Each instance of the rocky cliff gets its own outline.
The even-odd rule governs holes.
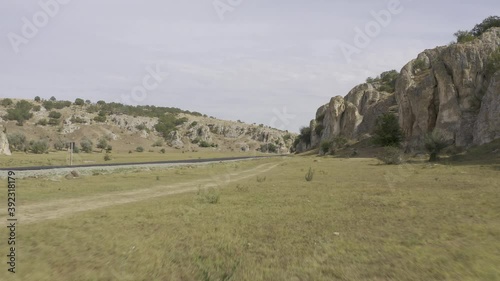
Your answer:
[[[492,72],[488,67],[493,55],[499,53],[500,39],[500,28],[492,28],[474,41],[461,44],[455,44],[424,51],[403,67],[396,80],[393,93],[384,91],[376,83],[366,83],[355,87],[344,97],[336,96],[327,104],[318,109],[315,120],[311,124],[311,144],[308,148],[316,146],[323,140],[331,140],[338,136],[358,140],[369,136],[373,131],[377,117],[386,112],[392,112],[398,115],[401,128],[405,135],[407,148],[415,148],[420,146],[425,135],[435,130],[459,147],[484,144],[500,137],[500,72]],[[302,142],[296,147],[299,151],[304,149],[306,145]]]
[[[4,127],[1,124],[0,127],[0,155],[11,155],[11,152],[9,147],[9,143],[6,135]]]

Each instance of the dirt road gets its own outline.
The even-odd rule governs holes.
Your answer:
[[[223,175],[224,176],[215,176],[211,178],[164,186],[155,186],[155,187],[123,192],[115,192],[72,199],[56,200],[28,205],[23,206],[17,216],[20,224],[27,224],[45,221],[46,220],[55,219],[81,212],[89,211],[101,208],[141,201],[158,197],[188,192],[195,191],[199,188],[219,187],[223,187],[231,183],[261,174],[274,168],[279,164],[273,163],[268,163],[257,166],[251,169]],[[0,220],[5,220],[5,217],[1,217]]]

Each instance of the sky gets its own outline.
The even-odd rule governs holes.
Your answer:
[[[447,44],[454,40],[453,34],[458,30],[468,30],[488,16],[500,14],[498,0],[456,1],[368,0],[350,1],[344,0],[154,0],[1,0],[0,8],[0,98],[33,98],[37,96],[48,99],[52,96],[62,100],[87,99],[138,105],[168,106],[199,112],[219,118],[261,124],[295,132],[314,118],[316,110],[336,95],[344,96],[356,85],[387,70],[398,70],[424,50]]]

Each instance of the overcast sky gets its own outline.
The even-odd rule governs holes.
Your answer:
[[[200,112],[220,118],[269,125],[294,131],[314,118],[315,110],[336,95],[346,95],[352,87],[385,70],[400,69],[423,50],[449,43],[458,29],[469,29],[488,16],[500,14],[498,0],[484,1],[421,1],[401,0],[398,6],[392,0],[330,1],[324,0],[145,0],[140,1],[124,0],[1,0],[0,5],[0,97],[32,98],[37,95],[46,98],[53,96],[59,99],[72,100],[78,97],[95,101],[100,99],[125,103],[176,107]],[[368,40],[357,42],[355,36],[368,27]],[[346,51],[354,51],[350,57],[345,55]],[[374,13],[380,15],[378,23]]]

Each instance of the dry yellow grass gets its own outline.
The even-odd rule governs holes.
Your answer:
[[[0,273],[1,280],[266,280],[500,280],[500,193],[498,163],[448,165],[419,163],[401,166],[385,166],[372,159],[343,159],[308,157],[295,157],[284,159],[267,159],[234,164],[219,164],[203,168],[170,170],[160,177],[164,185],[181,181],[187,182],[215,177],[215,182],[224,185],[209,192],[219,196],[217,204],[209,204],[205,192],[193,192],[156,198],[128,204],[112,206],[57,219],[22,225],[18,229],[18,272],[15,277],[7,275],[6,269]],[[119,175],[107,175],[57,182],[36,189],[34,180],[19,181],[20,213],[23,206],[56,198],[79,198],[106,191],[108,183],[131,191],[153,186],[160,171],[148,173],[128,174],[122,180]],[[228,173],[252,168],[266,163],[276,163],[277,167],[259,175],[234,182],[226,181]],[[315,171],[313,180],[307,183],[303,177],[310,167]],[[68,188],[59,195],[57,185]],[[5,229],[1,228],[0,237],[6,237]],[[44,194],[48,189],[53,196]]]

